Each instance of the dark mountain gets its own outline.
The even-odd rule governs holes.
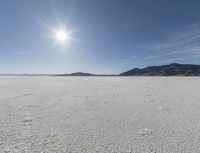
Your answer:
[[[173,63],[172,64],[159,66],[149,66],[145,68],[139,69],[140,68],[135,68],[126,72],[122,73],[118,75],[110,74],[112,75],[102,74],[95,74],[79,72],[68,74],[0,74],[0,76],[200,76],[200,65],[187,64],[183,64]]]
[[[56,74],[53,76],[117,76],[119,75],[109,74],[95,74],[87,73],[79,72],[75,72],[77,73],[65,74]]]
[[[77,73],[72,73],[68,75],[70,76],[96,76],[93,74],[80,72],[75,72]]]
[[[178,75],[183,76],[200,76],[200,65],[185,64],[171,63],[173,64],[158,66],[149,66],[145,68],[139,69],[140,68],[135,68],[126,72],[120,74],[120,76],[174,76]]]
[[[54,76],[97,76],[94,74],[87,73],[79,72],[75,72],[77,73],[65,74],[58,74]]]

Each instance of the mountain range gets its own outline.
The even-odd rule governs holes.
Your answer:
[[[137,68],[135,68],[131,70],[124,72],[118,75],[123,76],[200,76],[200,65],[189,64],[185,64],[171,63],[173,64],[158,66],[149,66],[141,69]]]
[[[149,66],[141,69],[137,68],[132,69],[117,75],[100,75],[88,73],[79,72],[75,73],[67,74],[59,74],[56,76],[200,76],[200,65],[188,64],[183,64],[173,63],[168,65],[154,66]]]
[[[68,74],[0,74],[0,76],[200,76],[200,65],[188,64],[183,64],[173,63],[168,65],[154,66],[150,66],[143,68],[135,68],[119,74],[115,75],[99,74],[95,74],[79,72]]]

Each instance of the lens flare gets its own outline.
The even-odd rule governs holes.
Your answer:
[[[54,30],[54,34],[53,35],[55,36],[53,36],[55,40],[55,43],[58,44],[63,45],[61,46],[68,44],[69,44],[72,39],[72,37],[70,33],[70,31],[68,31],[65,29],[56,29],[58,30]]]
[[[47,30],[48,34],[47,33],[48,38],[49,38],[54,41],[53,46],[57,46],[62,48],[60,49],[65,49],[65,48],[70,46],[72,42],[78,40],[74,37],[76,30],[75,28],[64,23],[59,22],[55,20],[55,23],[51,22],[48,22],[48,20],[44,21],[46,20],[41,20],[41,23],[48,31]]]
[[[58,41],[63,42],[67,41],[67,40],[69,37],[69,35],[65,30],[61,29],[62,30],[58,30],[55,34],[55,37]]]

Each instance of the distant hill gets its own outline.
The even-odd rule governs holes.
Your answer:
[[[96,76],[93,74],[80,72],[78,72],[74,73],[68,74],[68,76]]]
[[[72,73],[68,75],[70,76],[95,76],[95,75],[90,73],[76,72],[77,73]]]
[[[121,76],[200,76],[200,65],[187,64],[183,64],[173,63],[172,64],[159,66],[149,66],[145,68],[139,69],[140,68],[135,68],[126,72],[119,74]]]
[[[171,63],[173,64],[158,66],[149,66],[145,68],[139,69],[140,68],[135,68],[131,70],[124,72],[118,75],[112,74],[95,74],[79,72],[67,74],[27,74],[29,73],[21,74],[0,74],[0,76],[200,76],[200,65],[189,64],[185,64]]]
[[[94,74],[88,73],[78,72],[74,72],[76,73],[64,74],[56,74],[53,76],[118,76],[113,74],[108,75],[110,74]]]
[[[57,74],[54,76],[97,76],[95,74],[87,73],[79,72],[75,72],[77,73],[65,74]]]

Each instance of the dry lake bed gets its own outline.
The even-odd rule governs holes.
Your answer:
[[[200,77],[0,77],[0,153],[200,153]]]

